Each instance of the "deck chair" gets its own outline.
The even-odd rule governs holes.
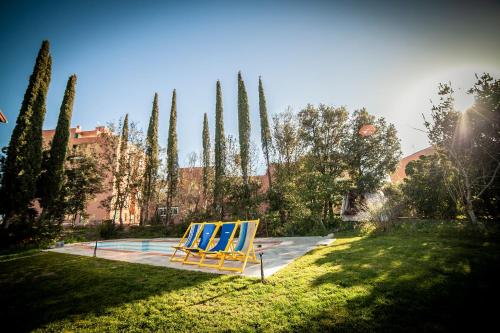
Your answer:
[[[178,245],[172,247],[175,249],[174,253],[170,256],[170,261],[177,261],[179,262],[184,260],[180,258],[175,258],[177,251],[181,251],[185,253],[185,249],[192,247],[199,236],[199,233],[202,228],[203,223],[191,223],[180,240]]]
[[[188,260],[191,255],[198,255],[201,250],[206,250],[213,242],[213,240],[219,228],[220,223],[204,223],[200,234],[198,243],[196,246],[192,246],[183,250],[186,252],[185,258],[183,260],[183,264],[198,264],[198,261],[190,261]]]
[[[259,220],[253,220],[251,221],[247,221],[241,222],[240,227],[240,232],[238,242],[235,248],[231,251],[221,251],[222,256],[220,265],[218,270],[222,270],[235,271],[241,274],[244,270],[248,261],[255,263],[259,263],[259,261],[257,260],[253,244],[259,223]],[[236,260],[242,262],[242,265],[239,267],[232,267],[224,266],[225,260]]]
[[[221,224],[221,232],[219,240],[215,246],[207,250],[201,250],[199,251],[201,258],[198,266],[219,268],[222,264],[222,260],[223,256],[221,252],[228,251],[231,246],[239,224],[239,221],[235,222],[227,222]],[[204,262],[207,257],[214,259],[221,258],[217,264],[208,264]]]

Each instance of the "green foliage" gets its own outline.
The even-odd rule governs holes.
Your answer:
[[[118,149],[119,151],[119,155],[117,168],[114,169],[112,173],[114,177],[114,213],[113,222],[115,224],[117,212],[120,211],[120,225],[123,225],[123,221],[121,217],[122,208],[124,207],[128,197],[127,189],[128,185],[127,178],[130,168],[130,158],[128,153],[129,139],[129,124],[128,115],[126,113],[122,126]]]
[[[41,180],[42,188],[41,192],[42,194],[40,202],[45,211],[44,216],[49,220],[54,220],[61,223],[64,218],[64,207],[63,188],[65,180],[64,167],[66,160],[67,149],[69,140],[71,119],[75,95],[75,88],[77,78],[75,74],[69,77],[60,110],[58,121],[53,139],[52,140],[48,161],[44,167],[45,171]]]
[[[238,119],[239,141],[240,154],[243,184],[248,185],[250,153],[250,134],[251,130],[250,123],[249,110],[248,99],[246,90],[245,85],[240,72],[238,72]]]
[[[343,193],[347,190],[349,183],[341,178],[346,167],[342,144],[347,135],[348,112],[344,107],[336,108],[320,104],[319,108],[309,105],[299,112],[300,132],[300,138],[305,149],[304,164],[305,169],[301,180],[304,199],[313,216],[313,220],[319,221],[319,226],[325,230],[325,224],[329,216],[333,216],[333,206],[339,202]]]
[[[210,185],[211,171],[211,149],[209,129],[207,113],[204,113],[202,136],[203,155],[202,158],[203,172],[202,181],[204,201],[208,202],[208,198]],[[207,208],[207,203],[206,206],[205,208]]]
[[[167,222],[170,222],[171,215],[170,210],[173,200],[177,194],[179,178],[178,169],[179,168],[178,161],[177,135],[176,126],[177,113],[176,100],[176,91],[174,88],[172,96],[172,102],[170,116],[168,137],[167,148],[167,185],[168,189],[167,202]]]
[[[142,193],[141,224],[145,224],[149,219],[150,204],[156,193],[156,189],[159,165],[158,148],[158,116],[159,112],[158,103],[158,94],[155,93],[153,104],[152,112],[149,123],[146,140],[145,159],[144,177]]]
[[[335,243],[309,252],[269,278],[266,284],[241,276],[212,274],[48,252],[18,254],[14,257],[0,256],[0,287],[5,308],[1,315],[3,325],[18,331],[86,331],[195,332],[199,331],[272,332],[394,332],[459,331],[465,327],[472,331],[489,331],[496,323],[496,302],[500,292],[497,269],[500,261],[500,246],[497,240],[472,233],[459,224],[434,221],[423,223],[411,221],[387,233],[365,236],[355,232],[337,233]],[[264,267],[268,259],[264,253]]]
[[[38,54],[21,107],[9,144],[3,171],[0,206],[1,212],[4,216],[3,224],[5,228],[15,221],[23,223],[32,218],[35,213],[31,208],[31,202],[35,198],[37,181],[41,171],[42,153],[42,128],[46,110],[45,102],[51,75],[51,58],[48,41],[43,41],[42,45]],[[15,215],[21,215],[19,219],[11,220]]]
[[[400,144],[394,124],[388,124],[383,117],[377,118],[369,113],[364,109],[354,111],[351,119],[350,126],[350,134],[348,139],[344,141],[346,154],[347,173],[353,182],[353,190],[358,194],[374,192],[381,187],[388,174],[394,171],[401,155]],[[371,125],[375,126],[376,130],[374,134],[362,136],[359,132],[363,125]]]
[[[74,225],[78,216],[83,218],[87,217],[86,210],[88,202],[94,198],[99,193],[103,190],[103,184],[105,176],[94,157],[86,154],[75,147],[67,158],[65,169],[65,182],[61,193],[64,204],[64,214],[71,216]]]
[[[117,228],[113,220],[104,220],[103,222],[98,225],[98,230],[99,238],[102,239],[111,239],[116,234]]]
[[[494,79],[489,74],[485,74],[478,78],[478,82],[468,91],[475,97],[475,102],[472,107],[462,112],[455,109],[452,86],[448,84],[440,84],[439,89],[440,100],[438,104],[433,106],[430,120],[425,121],[429,140],[436,149],[442,165],[449,165],[444,170],[447,174],[447,178],[451,178],[447,186],[450,194],[457,204],[463,206],[472,224],[481,226],[477,219],[478,206],[482,206],[486,216],[493,217],[498,216],[497,204],[500,197],[500,130],[500,114],[498,101],[500,97],[500,80]]]
[[[401,187],[408,207],[419,217],[441,219],[439,218],[450,219],[455,218],[458,212],[456,204],[448,192],[447,185],[452,179],[445,179],[451,175],[443,169],[450,166],[442,165],[437,155],[432,155],[428,156],[423,156],[419,159],[408,163],[406,170],[407,177]]]
[[[266,100],[262,83],[261,77],[259,77],[259,113],[260,117],[261,137],[262,150],[264,155],[265,160],[267,169],[267,173],[269,181],[269,185],[271,186],[270,157],[272,146],[272,139],[268,117],[266,102]]]
[[[224,130],[223,113],[222,95],[220,81],[217,81],[216,86],[216,108],[215,131],[214,163],[215,174],[214,181],[214,211],[221,219],[223,216],[224,186],[226,155],[226,147]]]

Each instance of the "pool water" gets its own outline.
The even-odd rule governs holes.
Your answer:
[[[153,241],[146,240],[142,241],[110,241],[98,242],[97,249],[110,250],[137,251],[135,252],[154,252],[159,253],[170,254],[174,252],[173,246],[177,245],[177,242],[157,241]],[[88,243],[89,246],[95,246],[95,243]]]

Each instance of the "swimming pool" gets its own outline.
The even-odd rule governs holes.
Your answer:
[[[170,240],[127,240],[123,240],[109,241],[98,241],[97,250],[102,250],[120,252],[138,252],[156,254],[165,255],[169,255],[173,254],[174,250],[172,247],[178,245],[178,241]],[[270,240],[258,240],[254,242],[254,247],[256,252],[260,252],[279,245],[282,241]],[[95,249],[95,242],[88,242],[86,243],[81,243],[78,245],[86,248]]]
[[[152,241],[148,240],[134,241],[128,241],[122,240],[120,241],[100,241],[97,245],[97,249],[105,250],[124,251],[143,252],[147,252],[167,254],[172,254],[174,250],[172,247],[178,244],[177,242],[165,241]],[[92,247],[95,247],[95,243],[90,242],[85,245]]]

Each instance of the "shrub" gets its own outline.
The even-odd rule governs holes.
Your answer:
[[[115,225],[112,220],[105,220],[99,225],[98,226],[98,233],[101,239],[107,239],[111,238],[115,235],[117,230]]]

